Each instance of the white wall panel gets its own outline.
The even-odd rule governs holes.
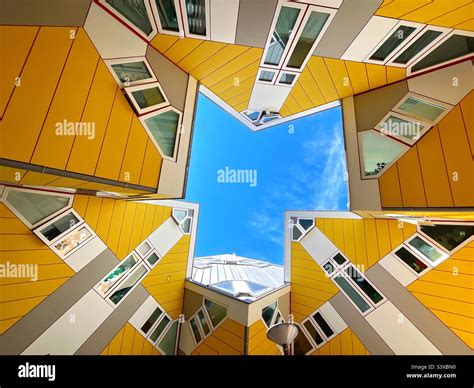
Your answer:
[[[346,323],[333,307],[330,302],[325,302],[319,309],[322,314],[329,324],[336,332],[338,334],[345,330],[348,326]]]
[[[103,241],[97,236],[95,236],[87,242],[82,246],[75,252],[65,259],[66,264],[67,264],[76,272],[78,272],[102,252],[108,248]]]
[[[303,237],[300,243],[313,258],[319,264],[321,265],[332,255],[339,251],[336,246],[315,226],[308,234]]]
[[[210,14],[211,30],[211,40],[234,44],[235,40],[238,16],[239,4],[239,0],[211,0],[210,6],[211,10]]]
[[[280,110],[291,91],[291,87],[272,85],[268,85],[259,83],[255,83],[250,100],[248,109],[255,110],[267,110],[277,112]]]
[[[148,237],[149,242],[151,243],[161,257],[164,257],[169,251],[181,238],[184,235],[181,231],[171,216],[167,221],[166,221],[158,228]]]
[[[385,257],[379,261],[380,265],[385,269],[398,281],[405,287],[407,286],[417,279],[417,277],[403,264],[397,259],[392,255],[390,254]]]
[[[146,321],[158,306],[158,304],[155,299],[150,295],[130,319],[129,322],[135,329],[141,332],[141,328]]]

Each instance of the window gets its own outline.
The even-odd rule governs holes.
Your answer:
[[[33,228],[50,219],[71,206],[73,201],[73,195],[54,193],[22,188],[5,187],[3,192],[2,199],[6,206],[26,224],[29,228]]]
[[[316,346],[317,347],[318,347],[325,342],[321,335],[316,328],[313,322],[309,319],[307,319],[302,325],[307,332],[309,336],[313,341]]]
[[[294,341],[293,346],[294,352],[293,350],[294,355],[305,355],[312,351],[314,348],[313,346],[302,329],[300,325],[298,325],[298,334]]]
[[[392,55],[403,48],[417,33],[424,26],[417,23],[412,23],[403,21],[389,34],[388,38],[383,41],[367,58],[367,62],[371,62],[380,64],[384,64],[390,57]]]
[[[327,273],[330,277],[336,274],[336,272],[340,270],[342,267],[348,263],[348,261],[342,254],[338,252],[322,265],[323,270]]]
[[[331,258],[340,266],[345,265],[343,264],[347,263],[347,260],[341,253],[337,253],[336,255]]]
[[[273,84],[275,79],[276,73],[277,75],[276,71],[263,68],[260,68],[257,80],[262,83],[267,84]]]
[[[156,78],[150,66],[145,58],[122,58],[120,59],[116,59],[106,60],[105,62],[112,74],[114,78],[121,87],[128,87],[143,83],[155,82]]]
[[[176,159],[177,155],[182,113],[172,107],[169,107],[162,110],[145,115],[140,117],[140,120],[144,126],[153,142],[162,156],[163,158],[174,161]]]
[[[441,43],[431,50],[411,67],[409,73],[413,73],[430,69],[438,65],[447,63],[467,57],[474,52],[474,37],[473,33],[465,31],[461,32],[455,31],[450,35],[441,41]]]
[[[207,14],[209,14],[209,0],[181,0],[182,7],[184,11],[185,27],[186,35],[192,37],[201,38],[209,38],[210,30],[210,24],[208,19]]]
[[[304,26],[294,40],[297,43],[292,47],[291,52],[287,61],[285,67],[296,70],[301,70],[305,65],[307,61],[311,56],[325,29],[329,24],[329,22],[334,14],[333,12],[329,13],[329,9],[327,9],[316,7],[311,7],[312,11],[306,15],[302,23]]]
[[[96,235],[93,231],[87,224],[83,223],[78,227],[70,232],[69,233],[52,244],[50,247],[58,256],[64,259],[75,251],[79,249],[85,242],[89,241],[92,237]]]
[[[389,112],[376,127],[381,133],[395,138],[409,145],[416,143],[431,125],[427,123],[421,122],[399,114],[394,112]]]
[[[384,298],[371,284],[353,265],[350,265],[345,268],[345,271],[349,278],[353,280],[353,282],[372,302],[374,306],[380,303]]]
[[[323,265],[323,268],[328,275],[332,275],[335,270],[334,265],[329,261]]]
[[[160,318],[163,313],[163,311],[158,307],[157,307],[150,316],[141,327],[141,331],[146,335],[154,324]]]
[[[302,239],[302,237],[308,233],[314,226],[314,219],[292,217],[290,220],[290,227],[292,230],[292,240],[298,242]]]
[[[423,261],[419,259],[405,247],[401,247],[393,253],[414,272],[417,276],[421,274],[428,269],[428,265],[423,262]]]
[[[287,86],[291,87],[295,84],[297,79],[299,75],[298,73],[280,72],[280,74],[277,81],[277,84],[283,86]]]
[[[161,33],[176,35],[179,35],[183,29],[181,20],[180,15],[180,8],[177,0],[151,0],[151,5],[154,12],[156,23],[157,21],[158,31]]]
[[[335,335],[335,333],[331,327],[329,325],[321,314],[320,312],[316,312],[312,317],[316,323],[323,332],[327,339],[328,339]]]
[[[79,225],[83,223],[83,219],[72,209],[66,212],[61,214],[40,227],[34,230],[34,233],[43,241],[48,245],[50,245],[66,235],[73,229]]]
[[[194,212],[192,209],[173,208],[172,215],[177,224],[181,230],[184,234],[190,234],[191,229],[191,225],[192,219]]]
[[[474,234],[474,224],[436,224],[434,225],[420,225],[420,231],[425,235],[445,249],[449,252],[451,252],[457,248],[464,245],[467,241],[471,239]]]
[[[413,61],[419,54],[425,52],[429,49],[446,34],[449,30],[444,28],[430,26],[426,26],[418,38],[414,39],[411,44],[408,45],[408,47],[397,54],[389,61],[388,65],[394,65],[405,66]]]
[[[147,84],[128,87],[124,89],[128,97],[135,109],[138,114],[146,113],[163,107],[170,104],[161,88],[160,84],[157,82]]]
[[[197,315],[197,320],[201,326],[202,331],[205,337],[210,334],[211,330],[209,326],[208,322],[203,310],[201,309],[197,312],[196,317]]]
[[[362,169],[363,177],[369,177],[371,178],[380,176],[383,170],[398,159],[408,148],[408,147],[394,140],[382,135],[375,131],[370,130],[368,131],[359,132],[359,145],[361,149],[362,159]]]
[[[166,333],[162,337],[158,344],[158,348],[166,355],[176,355],[177,349],[178,324],[179,326],[178,320],[174,320],[168,327]]]
[[[242,112],[241,112],[247,119],[254,123],[258,121],[260,121],[259,120],[264,112],[259,110],[246,110]]]
[[[298,224],[303,230],[308,231],[314,227],[315,220],[312,218],[298,218]]]
[[[93,288],[104,297],[112,290],[112,288],[128,275],[136,266],[140,262],[139,257],[131,253],[127,258],[123,260],[101,281]]]
[[[272,324],[274,316],[277,311],[277,302],[275,302],[270,305],[262,309],[262,318],[264,321],[267,327],[270,327]]]
[[[113,305],[117,306],[125,297],[130,291],[138,285],[140,281],[146,274],[149,271],[144,264],[140,264],[132,273],[113,290],[108,298],[108,300],[112,302]]]
[[[212,325],[214,329],[223,321],[227,314],[227,309],[224,307],[218,304],[207,299],[205,299],[204,304],[204,305],[209,316],[211,320]]]
[[[153,331],[151,335],[150,336],[150,340],[154,343],[156,343],[163,333],[170,322],[172,320],[167,316],[165,315]]]
[[[151,251],[153,248],[147,240],[144,240],[136,249],[137,253],[139,254],[141,258],[145,258]]]
[[[159,262],[160,258],[160,257],[154,250],[150,255],[145,258],[145,261],[151,269]]]
[[[411,93],[410,93],[393,109],[398,112],[432,124],[440,120],[451,106],[440,102],[431,101],[425,97],[420,97]]]
[[[301,19],[305,6],[295,4],[294,6],[281,6],[276,21],[273,25],[272,31],[267,42],[262,62],[263,65],[279,67],[286,51],[288,51],[290,39],[295,31],[295,27]]]
[[[197,324],[196,318],[194,317],[192,317],[189,321],[189,322],[193,335],[196,345],[197,345],[202,341],[202,337],[198,327]]]
[[[279,119],[281,118],[280,114],[266,114],[260,119],[259,124],[265,124],[269,122],[274,120]]]
[[[356,291],[352,285],[345,276],[339,274],[333,278],[336,283],[342,291],[348,298],[362,313],[366,313],[372,310],[372,306]]]
[[[151,20],[151,11],[150,6],[147,0],[101,0],[101,4],[102,4],[134,29],[138,33],[145,38],[150,39],[156,34],[156,30]]]
[[[439,264],[439,262],[450,256],[448,255],[437,248],[430,244],[419,236],[415,236],[407,243],[417,252],[423,256],[421,257],[428,259],[431,263],[435,264]]]

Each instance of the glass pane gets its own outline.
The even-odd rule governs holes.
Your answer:
[[[161,350],[166,354],[164,355],[175,355],[176,353],[176,346],[178,327],[178,322],[174,321],[166,332],[158,345]]]
[[[424,32],[420,37],[405,50],[399,55],[397,57],[394,61],[395,63],[404,64],[408,63],[409,61],[419,53],[426,47],[436,39],[441,33],[440,31],[427,30],[429,31]]]
[[[132,270],[139,260],[134,255],[130,255],[125,259],[114,269],[96,286],[96,290],[104,294],[109,290],[121,279]]]
[[[423,120],[430,121],[435,121],[445,110],[445,108],[425,101],[416,97],[410,96],[400,105],[398,109]]]
[[[210,333],[210,329],[205,316],[204,312],[201,310],[199,310],[197,314],[197,316],[198,318],[204,333],[206,336]]]
[[[160,322],[151,335],[150,338],[153,342],[157,342],[156,341],[160,336],[170,321],[170,320],[166,315]]]
[[[137,62],[133,62],[117,64],[112,64],[111,66],[117,76],[123,84],[144,80],[152,78],[152,76],[149,71],[147,67],[143,61],[139,61]]]
[[[138,90],[131,92],[132,95],[140,109],[143,109],[157,105],[165,102],[165,98],[158,87],[149,88]]]
[[[179,114],[171,110],[170,110],[163,113],[144,119],[152,135],[159,145],[161,150],[166,156],[173,157],[174,155],[175,144],[176,140],[179,123]]]
[[[300,9],[283,6],[280,11],[265,58],[264,63],[270,65],[278,65],[280,62],[284,51],[288,43],[289,38],[300,12]]]
[[[297,337],[296,338],[293,345],[295,355],[304,355],[313,349],[313,347],[308,339],[301,329],[299,328]]]
[[[205,0],[186,0],[186,10],[188,17],[188,21],[189,33],[199,35],[206,36],[206,19]]]
[[[421,231],[439,244],[445,248],[450,251],[454,249],[460,245],[469,238],[474,235],[474,225],[448,225],[441,224],[432,226],[425,225],[421,225]]]
[[[261,81],[272,82],[273,78],[275,73],[271,71],[263,70],[260,72],[259,79]]]
[[[314,220],[312,219],[299,219],[299,221],[298,222],[301,227],[303,227],[303,229],[307,231],[308,230],[314,225]]]
[[[341,288],[344,292],[348,298],[350,298],[359,309],[364,312],[370,309],[370,306],[359,294],[345,278],[339,275],[334,278],[334,280]]]
[[[275,302],[270,305],[262,309],[262,317],[268,327],[270,327],[274,314],[277,308],[277,302]]]
[[[311,337],[315,342],[318,346],[319,345],[324,342],[323,338],[321,336],[313,325],[308,319],[303,325],[308,332]]]
[[[389,117],[380,124],[382,134],[383,133],[394,137],[403,138],[412,141],[420,138],[421,134],[424,130],[425,126],[417,122],[390,115]]]
[[[161,309],[158,307],[157,307],[146,321],[141,328],[141,331],[146,334],[147,334],[150,329],[162,314],[163,313]]]
[[[78,223],[79,223],[79,219],[71,212],[68,213],[41,230],[41,234],[42,234],[50,241],[57,237]]]
[[[323,268],[329,275],[333,273],[335,269],[333,265],[329,262],[328,262],[323,265]]]
[[[205,306],[208,313],[211,319],[211,321],[214,327],[216,327],[226,316],[227,311],[226,308],[211,301],[207,300],[205,300]]]
[[[364,164],[364,170],[365,176],[370,176],[379,174],[386,166],[400,155],[404,150],[403,146],[395,141],[374,133],[372,132],[366,132],[362,134],[362,148]]]
[[[313,317],[316,322],[322,330],[324,334],[325,334],[327,338],[331,337],[334,333],[334,332],[327,323],[323,317],[319,312],[318,312],[313,315]]]
[[[191,218],[189,218],[185,220],[181,226],[185,234],[186,232],[186,234],[190,233],[191,223]]]
[[[405,248],[401,247],[398,251],[395,252],[395,255],[398,257],[409,266],[418,274],[424,271],[427,267],[427,266],[424,262],[420,260]]]
[[[261,119],[261,123],[264,123],[269,122],[273,120],[278,119],[282,116],[276,114],[274,115],[266,115]]]
[[[152,247],[145,241],[137,248],[137,250],[142,257],[144,256],[151,251]]]
[[[170,31],[179,32],[179,26],[175,7],[174,0],[155,0],[156,6],[158,10],[158,15],[160,20],[161,26],[164,30]]]
[[[159,257],[156,253],[152,253],[148,258],[147,256],[147,262],[151,265],[153,266],[155,263],[159,261]]]
[[[285,73],[283,73],[279,81],[279,83],[287,85],[291,85],[293,82],[296,76],[295,74]]]
[[[292,239],[295,241],[299,239],[302,235],[303,234],[300,230],[300,229],[295,226],[293,226],[292,229]]]
[[[334,261],[339,265],[343,265],[347,261],[343,255],[339,253],[337,253],[333,258]]]
[[[9,191],[6,199],[9,204],[31,224],[33,225],[52,215],[62,209],[66,208],[70,202],[70,197],[35,193],[12,190],[13,191]]]
[[[183,209],[173,209],[173,216],[178,223],[181,223],[187,216],[187,211]]]
[[[319,35],[330,14],[313,11],[308,19],[288,62],[287,67],[300,69],[305,59],[310,53],[311,48]]]
[[[145,0],[105,0],[110,5],[128,20],[137,27],[148,36],[152,32],[152,28],[145,5]]]
[[[380,61],[384,61],[395,49],[415,31],[415,27],[404,26],[400,26],[376,51],[370,58],[371,60]]]
[[[198,343],[202,340],[202,337],[199,331],[195,318],[193,317],[189,322],[194,336],[197,344]]]
[[[443,257],[443,254],[437,249],[420,238],[416,237],[409,241],[409,245],[416,249],[417,250],[430,260],[430,261],[435,262]]]
[[[461,35],[453,35],[443,43],[415,64],[412,69],[413,72],[421,70],[445,62],[470,54],[474,52],[474,37],[470,37]]]
[[[279,324],[279,323],[283,322],[283,319],[279,312],[277,312],[277,314],[275,318],[275,324]]]
[[[115,304],[117,304],[128,294],[135,284],[139,282],[140,280],[147,272],[146,268],[142,265],[121,284],[118,287],[108,298]]]
[[[366,295],[371,299],[374,304],[376,304],[382,300],[383,300],[383,296],[369,283],[355,267],[349,266],[345,271],[349,276],[355,283],[364,293]]]
[[[80,245],[90,237],[92,236],[92,233],[85,227],[80,227],[76,229],[54,244],[55,248],[63,255],[67,254],[75,248]]]

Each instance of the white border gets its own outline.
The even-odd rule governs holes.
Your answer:
[[[35,234],[48,246],[50,246],[63,237],[78,226],[83,224],[85,222],[80,215],[72,208],[61,213],[54,218],[34,229],[33,232]],[[75,223],[66,230],[52,240],[48,240],[40,231],[49,226],[60,219],[64,217],[71,212],[79,221]]]
[[[135,86],[140,84],[144,84],[148,83],[157,82],[157,78],[147,60],[146,57],[126,57],[128,58],[106,59],[104,61],[107,67],[115,80],[122,89],[126,87]],[[112,65],[121,64],[132,63],[136,62],[143,62],[151,76],[150,78],[130,82],[126,85],[121,81],[112,67]]]
[[[147,113],[155,111],[170,105],[170,103],[159,82],[153,82],[149,83],[142,83],[138,85],[127,87],[123,89],[128,97],[130,102],[132,103],[134,108],[137,113],[141,115]],[[132,92],[149,89],[153,89],[158,88],[163,97],[165,101],[161,103],[141,109],[133,96]]]
[[[443,250],[440,249],[435,245],[418,233],[415,233],[411,236],[405,241],[405,245],[410,246],[411,250],[417,252],[418,256],[422,256],[425,260],[423,261],[431,263],[431,266],[434,267],[438,266],[441,263],[450,257],[450,255]],[[434,261],[421,251],[409,243],[417,237],[418,238],[420,239],[430,246],[434,248],[437,252],[441,254],[441,258],[440,258],[435,261]]]
[[[423,95],[412,92],[408,92],[393,108],[392,111],[408,117],[411,117],[422,122],[426,122],[434,125],[440,121],[444,116],[446,116],[453,107],[453,106],[445,102],[433,99]],[[410,97],[424,102],[429,105],[434,105],[444,109],[444,112],[439,115],[434,121],[429,121],[411,114],[410,113],[400,109],[399,107]]]

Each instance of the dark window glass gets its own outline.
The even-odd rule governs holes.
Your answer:
[[[226,308],[218,304],[206,299],[205,302],[205,307],[211,319],[212,324],[215,328],[226,316],[227,312]]]
[[[316,322],[322,330],[325,335],[329,338],[330,337],[334,334],[334,332],[330,327],[322,316],[319,312],[316,312],[313,316]]]
[[[139,61],[135,62],[132,62],[116,64],[112,64],[111,66],[117,76],[124,85],[134,82],[149,79],[152,77],[146,65],[143,61]]]
[[[201,309],[197,314],[198,319],[201,324],[204,334],[205,335],[209,334],[210,333],[210,329],[203,311]]]
[[[268,327],[270,327],[275,311],[277,307],[277,303],[276,302],[262,309],[262,317]]]
[[[145,119],[145,122],[154,139],[155,139],[164,155],[170,157],[174,157],[175,149],[177,138],[180,117],[178,113],[172,110],[168,110]]]
[[[299,328],[297,337],[296,338],[293,344],[294,350],[294,354],[297,355],[304,355],[308,352],[313,349],[313,347],[308,339],[301,329],[302,328]]]
[[[405,248],[401,247],[398,251],[395,252],[396,257],[397,256],[404,262],[414,270],[418,274],[426,270],[427,266],[425,263],[420,260]]]
[[[80,221],[73,213],[67,213],[67,214],[41,230],[41,233],[50,241],[57,237],[69,229],[70,229]]]
[[[303,325],[308,332],[311,337],[315,342],[318,346],[319,345],[324,342],[323,338],[322,338],[313,325],[308,319]]]
[[[345,271],[352,279],[359,288],[376,304],[382,300],[383,300],[383,296],[371,285],[355,267],[349,266]]]
[[[176,346],[178,326],[178,322],[174,321],[170,326],[168,330],[164,335],[161,340],[159,344],[158,344],[160,348],[165,354],[166,355],[175,355],[176,351]]]
[[[159,259],[159,257],[156,253],[152,253],[147,259],[147,261],[150,265],[154,265]]]
[[[344,292],[347,297],[351,299],[354,303],[360,310],[362,313],[370,309],[370,306],[362,297],[353,287],[348,281],[347,279],[340,275],[337,275],[334,280],[341,288]]]
[[[380,46],[370,58],[371,60],[378,61],[384,61],[395,49],[415,31],[414,27],[405,26],[401,26]]]
[[[295,226],[293,226],[292,231],[292,236],[293,240],[297,240],[302,236],[302,232]]]
[[[162,332],[163,332],[170,321],[170,320],[166,315],[160,322],[151,335],[150,338],[153,342],[157,342],[156,341],[160,336]]]
[[[199,343],[202,339],[202,337],[200,333],[198,328],[197,323],[194,317],[189,321],[196,343]]]
[[[453,35],[423,58],[412,67],[412,71],[414,72],[461,57],[470,54],[474,52],[474,38],[461,35]]]
[[[189,33],[197,35],[206,36],[206,17],[205,0],[186,0],[186,9],[188,20]]]
[[[332,274],[334,271],[335,270],[333,264],[332,264],[329,262],[328,262],[323,265],[323,269],[329,274]]]
[[[156,308],[154,311],[140,329],[146,334],[157,320],[162,314],[162,310],[160,308]]]
[[[312,219],[299,219],[299,224],[304,228],[302,229],[309,230],[314,224],[314,220]]]
[[[148,36],[152,32],[152,28],[145,5],[145,0],[105,0],[110,5],[128,20],[137,27]]]
[[[405,50],[399,55],[397,57],[393,62],[401,64],[406,64],[426,47],[436,39],[441,33],[440,31],[427,30],[429,31],[424,32],[420,37]]]
[[[259,79],[260,81],[271,82],[272,82],[274,74],[275,74],[274,72],[265,70],[263,70],[260,72]]]
[[[293,82],[296,76],[295,74],[285,73],[283,73],[279,81],[280,84],[289,85],[291,85]]]
[[[347,261],[342,254],[338,253],[333,257],[333,259],[338,265],[342,265],[347,262]]]
[[[114,304],[118,304],[130,291],[136,283],[140,281],[140,280],[147,272],[146,268],[142,265],[136,269],[134,273],[133,273],[121,284],[118,287],[112,294],[109,298]]]
[[[155,0],[161,25],[164,30],[179,32],[179,26],[175,7],[174,0]]]
[[[425,225],[421,225],[421,231],[435,241],[445,248],[449,251],[453,250],[460,245],[474,234],[474,225],[447,225],[442,224],[433,226]]]
[[[443,253],[439,250],[419,237],[417,236],[410,240],[408,244],[414,248],[431,261],[435,262],[443,257]]]
[[[158,87],[153,87],[151,88],[147,88],[131,92],[136,102],[140,109],[144,109],[165,102],[165,98]]]

